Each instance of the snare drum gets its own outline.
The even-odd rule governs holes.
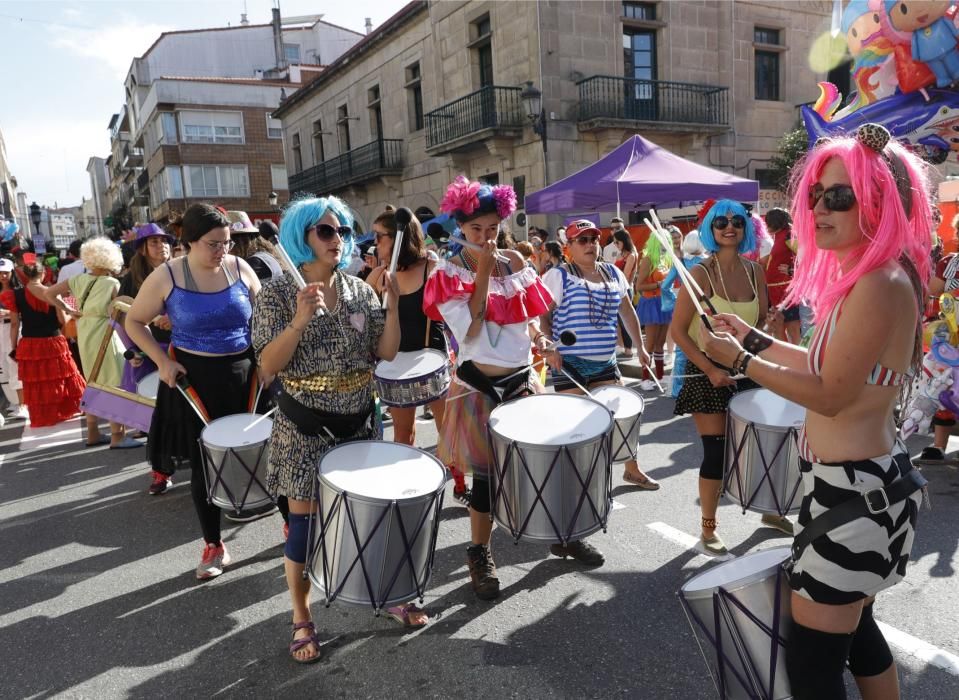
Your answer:
[[[335,600],[361,605],[370,604],[377,613],[384,607],[417,597],[422,600],[431,575],[446,476],[442,463],[430,454],[411,446],[379,441],[354,441],[331,449],[321,459],[317,475],[316,495],[318,514],[315,526],[311,528],[309,554],[306,566],[311,580],[324,592],[327,606]]]
[[[600,529],[605,531],[611,506],[611,438],[613,423],[612,414],[600,404],[585,397],[567,394],[540,394],[511,400],[498,406],[491,412],[488,425],[493,459],[490,475],[493,498],[492,513],[496,522],[509,530],[514,539],[550,543],[564,543],[579,540]]]
[[[799,464],[798,434],[805,420],[805,409],[765,389],[755,389],[738,393],[729,401],[726,436],[725,470],[723,485],[724,494],[742,506],[743,512],[747,510],[783,516],[798,511],[801,498],[797,498],[801,487]]]
[[[785,649],[791,620],[790,591],[783,566],[790,556],[789,547],[780,547],[751,553],[717,565],[693,577],[683,585],[678,596],[697,639],[705,638],[706,645],[699,646],[706,656],[710,645],[716,654],[706,658],[707,666],[721,697],[730,700],[779,700],[792,697],[785,662]]]
[[[414,407],[429,403],[443,397],[449,389],[451,379],[448,358],[446,354],[437,350],[427,348],[419,351],[397,353],[393,361],[380,361],[376,366],[374,373],[374,380],[381,402],[387,406],[406,407]]]
[[[136,393],[145,398],[155,400],[157,396],[159,384],[159,371],[154,371],[147,374],[136,383]]]
[[[272,420],[268,418],[262,419],[248,430],[243,429],[262,416],[256,414],[243,413],[226,416],[212,421],[201,431],[200,443],[209,502],[223,509],[231,509],[238,513],[243,509],[253,509],[274,502],[265,485],[272,427]]]
[[[644,397],[626,386],[606,385],[591,390],[592,397],[604,404],[614,417],[614,427],[612,437],[612,462],[617,463],[636,459],[642,417],[644,410]]]

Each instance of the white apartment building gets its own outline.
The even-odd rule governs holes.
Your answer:
[[[50,219],[50,231],[53,244],[58,250],[65,250],[73,240],[77,238],[77,227],[75,217],[72,213],[60,213],[51,211],[49,215]]]

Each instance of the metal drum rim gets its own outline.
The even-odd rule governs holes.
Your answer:
[[[436,494],[444,488],[449,480],[447,476],[448,472],[440,460],[433,455],[423,450],[398,443],[391,443],[381,440],[356,440],[338,445],[325,452],[316,467],[318,485],[323,484],[334,492],[364,503],[375,504],[385,504],[392,503],[413,504],[430,500],[436,497]],[[364,443],[377,444],[381,445],[388,444],[398,445],[419,451],[435,462],[440,469],[443,476],[437,486],[436,490],[415,496],[386,499],[373,497],[344,490],[328,481],[320,468],[323,462],[327,457],[338,449]]]
[[[271,433],[264,439],[242,445],[220,445],[203,437],[207,429],[218,421],[238,415],[244,415],[258,417],[263,414],[248,413],[244,412],[242,413],[230,414],[210,421],[201,431],[200,436],[201,442],[207,447],[211,449],[227,450],[250,449],[269,441],[272,436],[272,418],[268,417],[262,420],[271,427]]]
[[[680,595],[688,600],[697,600],[711,598],[720,588],[724,591],[733,593],[766,579],[770,570],[774,571],[788,561],[791,551],[790,546],[783,546],[760,550],[748,554],[764,552],[781,551],[786,555],[781,562],[752,573],[744,578],[739,579],[727,585],[723,584],[706,589],[698,589],[688,592],[687,587],[696,580],[713,572],[717,566],[721,566],[723,562],[718,563],[704,571],[700,571],[683,583],[680,589]],[[739,557],[740,561],[744,557]],[[731,559],[726,561],[735,561]]]
[[[557,445],[544,445],[540,443],[529,443],[509,438],[500,433],[487,421],[488,430],[498,438],[508,443],[531,448],[536,451],[553,451],[565,447],[570,449],[591,443],[609,434],[615,422],[615,418],[611,411],[603,404],[583,395],[565,394],[554,394],[554,396],[568,396],[585,400],[603,409],[606,413],[609,422],[603,432],[586,439],[576,442],[567,442]],[[536,394],[528,396],[518,397],[497,405],[490,413],[490,419],[497,409],[525,399],[547,394]]]
[[[606,384],[590,389],[591,393],[596,394],[606,389],[619,389],[629,391],[636,395],[640,399],[641,407],[638,413],[627,416],[620,419],[616,419],[614,413],[614,420],[625,420],[629,420],[637,416],[643,416],[645,411],[645,405],[646,401],[644,396],[630,387],[618,384]],[[596,402],[603,403],[597,399],[596,399]]]
[[[730,401],[727,410],[729,420],[733,420],[750,425],[756,426],[776,432],[788,432],[792,430],[798,430],[805,424],[805,420],[790,426],[770,424],[752,421],[736,413],[733,408],[733,404],[737,397],[746,396],[753,392],[766,391],[786,401],[789,400],[776,394],[770,390],[761,387],[756,389],[749,389],[741,392],[737,392]],[[797,402],[789,401],[794,404]]]

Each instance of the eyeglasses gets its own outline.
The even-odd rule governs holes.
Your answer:
[[[348,226],[339,226],[335,227],[328,224],[318,224],[308,228],[306,232],[308,235],[311,231],[315,231],[317,235],[321,240],[326,241],[332,240],[338,234],[342,239],[352,234],[352,228]]]
[[[826,209],[835,212],[847,212],[857,203],[853,188],[848,185],[836,185],[826,188],[818,184],[811,186],[808,192],[808,206],[810,210],[814,209],[821,198]]]
[[[382,238],[387,238],[394,239],[396,234],[387,232],[385,233],[376,232],[375,235],[375,239],[378,243]]]
[[[235,244],[234,240],[229,239],[224,241],[203,241],[210,250],[215,253],[221,250],[228,251],[232,249]]]
[[[727,228],[731,223],[733,228],[738,229],[744,229],[745,225],[745,218],[740,215],[735,215],[730,218],[722,215],[719,215],[714,218],[712,222],[712,227],[721,230]]]
[[[582,235],[574,238],[573,241],[582,244],[589,245],[593,245],[600,239],[596,236]]]

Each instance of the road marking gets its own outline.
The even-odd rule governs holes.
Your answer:
[[[959,656],[939,648],[877,620],[877,624],[889,643],[897,647],[904,652],[928,664],[939,668],[955,676],[959,676]]]
[[[695,552],[699,555],[718,562],[728,561],[736,558],[736,556],[730,552],[725,555],[719,556],[708,554],[704,551],[699,538],[695,537],[662,522],[647,523],[647,527],[666,539],[687,549]]]

